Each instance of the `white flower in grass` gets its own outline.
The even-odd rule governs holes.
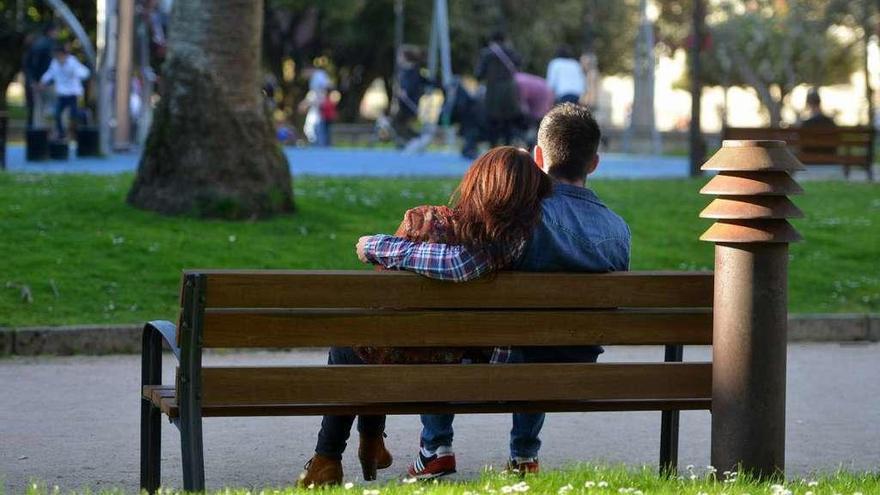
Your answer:
[[[344,484],[344,488],[347,490],[349,490],[353,488],[354,486],[355,485],[351,482],[348,482]]]
[[[513,487],[508,485],[505,485],[500,488],[502,494],[509,494],[513,492]]]
[[[599,481],[597,486],[600,488],[605,488],[609,486],[609,484],[605,481]]]
[[[381,492],[377,489],[364,489],[362,493],[364,495],[379,495],[380,493]]]
[[[567,493],[573,489],[573,487],[571,484],[567,484],[567,485],[560,487],[557,492],[559,495],[563,495]]]
[[[415,483],[417,480],[416,478],[412,477],[408,478],[401,479],[402,483],[409,484]]]
[[[689,477],[690,480],[692,481],[696,480],[697,476],[694,474],[690,474]]]
[[[854,492],[853,495],[863,495],[862,492]]]
[[[597,485],[596,484],[594,481],[586,481],[584,485],[585,488],[591,488]]]
[[[228,242],[233,243],[235,243],[237,239],[238,238],[234,235],[229,235],[228,238]]]
[[[523,481],[516,484],[512,487],[515,492],[523,493],[528,491],[530,488],[528,484],[524,481]]]
[[[808,491],[803,494],[805,495],[815,495],[813,491]]]
[[[818,486],[819,483],[817,481],[813,480],[811,482],[810,480],[807,484],[808,487],[814,487]]]

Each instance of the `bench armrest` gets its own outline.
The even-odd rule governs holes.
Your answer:
[[[169,321],[163,320],[154,320],[147,323],[144,328],[145,338],[148,332],[158,332],[161,336],[178,361],[180,360],[180,349],[177,344],[177,329],[176,325]]]
[[[162,341],[166,343],[178,361],[180,360],[180,350],[177,345],[177,327],[169,321],[155,320],[147,323],[144,327],[142,341],[142,387],[148,385],[160,385],[162,381]]]

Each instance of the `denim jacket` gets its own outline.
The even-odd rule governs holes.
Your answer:
[[[525,271],[577,271],[598,273],[629,270],[631,233],[625,221],[601,202],[591,189],[555,182],[553,194],[542,201],[542,217],[515,269]],[[511,347],[509,357],[495,359],[507,362],[594,362],[603,349],[598,346],[557,346],[551,347]]]
[[[556,182],[552,195],[542,201],[542,219],[527,244],[523,255],[515,266],[518,271],[560,271],[607,272],[628,270],[630,258],[630,231],[625,221],[601,202],[591,189]]]

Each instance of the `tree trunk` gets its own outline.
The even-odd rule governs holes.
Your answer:
[[[128,200],[134,206],[167,214],[185,214],[236,219],[268,216],[293,210],[291,175],[287,161],[277,141],[261,93],[260,48],[263,13],[263,0],[187,0],[174,3],[171,21],[168,58],[163,69],[163,91]]]

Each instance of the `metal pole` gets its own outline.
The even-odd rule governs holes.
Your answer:
[[[799,217],[803,214],[785,195],[803,192],[788,173],[804,168],[788,150],[783,141],[724,141],[722,147],[701,169],[720,172],[700,192],[719,196],[699,216],[717,220],[700,238],[704,241],[715,242],[715,288],[714,299],[712,429],[711,463],[719,471],[742,471],[762,478],[784,474],[785,457],[785,418],[788,243],[800,240],[800,236],[785,219]]]
[[[115,18],[116,4],[115,0],[97,0],[97,48],[98,54],[97,77],[98,88],[97,109],[97,122],[99,134],[99,154],[106,156],[111,152],[111,130],[110,123],[112,116],[112,75],[115,65],[115,41],[116,23]]]
[[[875,138],[874,123],[874,115],[873,88],[871,82],[871,74],[868,54],[872,30],[871,15],[871,7],[869,2],[864,2],[863,6],[864,52],[865,90],[868,116],[867,126],[871,128],[871,141],[867,151],[868,156],[867,159],[868,164],[867,171],[869,180],[873,180],[874,142]]]
[[[116,125],[114,135],[114,149],[125,150],[130,146],[130,124],[129,99],[131,80],[134,8],[134,0],[119,0],[118,4],[117,17],[118,34],[115,96],[115,115]]]
[[[705,9],[704,0],[694,0],[693,4],[692,35],[692,44],[689,55],[690,61],[691,104],[691,118],[689,130],[689,160],[690,165],[689,170],[690,176],[695,177],[700,175],[700,167],[705,157],[705,146],[701,132],[701,107],[702,85],[700,54],[704,38],[703,34],[705,17]]]

